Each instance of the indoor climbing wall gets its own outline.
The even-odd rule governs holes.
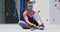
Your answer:
[[[49,8],[50,10],[49,5],[50,7],[49,2],[49,0],[37,0],[39,1],[35,0],[35,3],[33,5],[33,10],[38,13],[40,14],[38,15],[42,18],[41,19],[44,23],[45,24],[49,24],[50,23],[49,12]]]
[[[0,24],[5,23],[5,0],[0,0]]]
[[[55,24],[60,24],[60,0],[50,0],[50,12],[49,10],[50,14],[50,23]]]
[[[17,23],[18,21],[18,15],[16,5],[16,1],[14,0],[5,0],[5,23]]]

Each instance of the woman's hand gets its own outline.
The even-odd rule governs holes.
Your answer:
[[[35,29],[38,29],[38,25],[37,27],[35,24],[33,24]]]

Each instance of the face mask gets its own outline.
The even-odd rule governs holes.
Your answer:
[[[33,8],[34,7],[29,7],[28,10],[32,10]]]

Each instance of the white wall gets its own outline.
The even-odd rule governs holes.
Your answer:
[[[49,10],[50,14],[50,22],[51,24],[55,24],[60,25],[60,2],[58,0],[56,1],[50,0],[50,12]],[[56,5],[56,6],[55,7],[55,5]]]
[[[35,0],[35,4],[33,4],[33,9],[34,7],[33,11],[34,9],[37,13],[39,9],[40,13],[39,14],[42,20],[45,24],[49,24],[50,20],[49,15],[49,0]],[[48,21],[45,20],[49,19],[48,20]]]

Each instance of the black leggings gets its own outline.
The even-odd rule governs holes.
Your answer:
[[[30,22],[36,25],[37,27],[38,25],[37,21],[34,20],[34,19],[31,21]]]

